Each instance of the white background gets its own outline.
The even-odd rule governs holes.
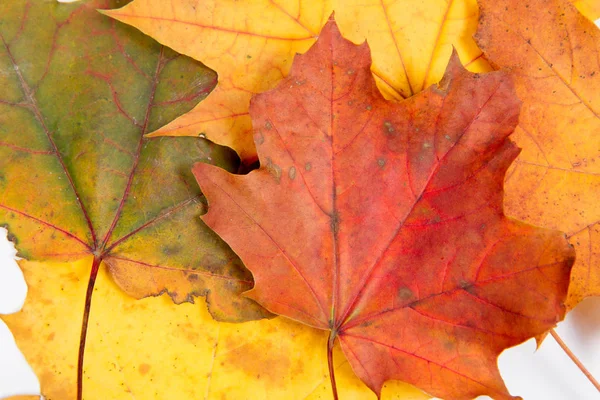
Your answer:
[[[499,357],[499,368],[511,394],[521,396],[526,400],[587,400],[600,399],[600,394],[562,350],[550,335],[538,350],[533,339],[506,351]],[[567,315],[566,320],[558,325],[557,332],[593,375],[600,381],[600,298],[591,298],[584,301]],[[40,394],[39,381],[15,345],[13,337],[4,323],[0,319],[0,399],[17,394]],[[0,314],[8,314],[16,312],[21,308],[25,300],[27,289],[23,276],[16,262],[14,246],[6,238],[6,230],[0,227]],[[595,23],[600,26],[600,19]]]

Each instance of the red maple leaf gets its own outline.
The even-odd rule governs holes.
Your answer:
[[[380,95],[370,72],[371,59],[367,44],[357,46],[343,39],[332,21],[323,30],[317,43],[305,55],[297,56],[290,74],[276,89],[253,97],[251,111],[261,168],[242,177],[206,164],[197,164],[193,170],[211,207],[202,219],[228,243],[254,274],[256,285],[247,295],[271,311],[317,328],[331,331],[329,343],[330,373],[333,342],[338,340],[355,373],[378,395],[385,380],[398,379],[414,384],[431,394],[445,398],[464,399],[487,393],[497,398],[511,398],[497,370],[497,356],[504,349],[551,329],[564,315],[564,304],[574,253],[562,234],[513,221],[502,214],[504,172],[520,151],[508,138],[517,123],[520,105],[509,77],[501,71],[483,75],[467,73],[454,55],[442,82],[401,103],[388,102]]]

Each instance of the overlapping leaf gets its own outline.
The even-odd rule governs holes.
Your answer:
[[[585,16],[592,21],[594,21],[600,18],[600,1],[596,0],[571,0],[571,3]]]
[[[477,39],[490,60],[499,68],[509,68],[515,81],[517,93],[523,101],[523,108],[514,139],[524,150],[507,178],[506,197],[506,209],[508,214],[533,224],[566,231],[578,254],[567,305],[573,307],[586,296],[600,295],[600,157],[600,61],[596,55],[600,46],[600,31],[568,2],[563,0],[491,1],[481,0],[482,16]]]
[[[91,254],[108,263],[117,282],[131,294],[138,297],[169,291],[175,302],[183,302],[213,286],[216,301],[220,292],[229,294],[246,289],[251,285],[234,254],[203,225],[191,223],[204,209],[202,197],[186,168],[192,161],[202,160],[235,170],[237,158],[228,151],[194,138],[148,140],[142,135],[196,104],[213,87],[214,75],[204,67],[148,40],[96,13],[94,7],[115,5],[109,2],[68,5],[15,1],[2,4],[2,91],[0,124],[1,218],[18,242],[18,250],[24,258],[43,260],[76,260]]]
[[[212,318],[203,299],[199,299],[196,304],[182,304],[175,307],[167,296],[136,300],[124,294],[113,282],[106,270],[102,268],[97,279],[94,308],[91,315],[86,364],[86,376],[83,398],[87,400],[206,399],[304,399],[309,400],[328,399],[331,391],[327,374],[327,362],[322,356],[322,348],[327,340],[326,334],[282,318],[249,322],[242,324],[219,323]],[[27,355],[42,381],[42,391],[48,400],[69,400],[75,398],[76,374],[73,358],[77,356],[79,330],[69,322],[80,317],[80,310],[71,304],[84,301],[91,264],[85,260],[71,264],[23,262],[23,270],[31,290],[21,313],[5,317],[16,336],[19,346]],[[355,377],[346,361],[339,355],[336,368],[344,400],[375,400],[375,396]],[[405,384],[393,383],[384,389],[384,400],[424,400],[430,397]],[[73,294],[70,303],[62,295],[65,291]]]
[[[196,105],[215,85],[215,75],[203,65],[161,46],[133,30],[97,13],[96,8],[120,5],[115,1],[94,1],[66,5],[54,2],[17,0],[0,3],[0,193],[0,224],[6,225],[16,241],[19,254],[27,259],[72,261],[92,256],[95,272],[102,262],[109,267],[113,278],[127,293],[138,298],[168,292],[175,302],[180,303],[208,293],[213,315],[225,320],[243,320],[261,317],[265,312],[253,302],[237,295],[252,286],[251,276],[228,246],[197,218],[205,209],[204,200],[189,170],[191,163],[199,161],[212,163],[234,171],[239,161],[233,152],[198,138],[147,139],[143,135]],[[88,316],[89,307],[66,291],[59,301],[72,307],[77,317],[70,320],[69,329],[81,330],[82,317]],[[93,288],[94,272],[88,285]],[[77,356],[69,361],[77,365]]]
[[[329,344],[337,339],[357,375],[377,394],[388,379],[401,379],[443,398],[466,399],[482,394],[511,399],[497,370],[496,358],[502,350],[549,329],[564,316],[564,302],[574,253],[561,233],[537,228],[504,217],[502,207],[504,173],[519,151],[507,138],[517,124],[519,104],[509,77],[501,72],[475,76],[463,70],[456,56],[452,60],[443,82],[399,104],[384,101],[370,73],[371,60],[367,45],[356,46],[343,39],[333,22],[325,27],[316,44],[304,55],[296,57],[291,73],[276,89],[256,96],[250,106],[261,168],[243,177],[206,164],[196,164],[193,171],[209,201],[209,211],[202,219],[231,245],[254,275],[256,286],[247,294],[271,311],[331,333]]]
[[[388,98],[406,97],[424,89],[441,78],[454,45],[464,63],[473,71],[489,70],[471,36],[475,31],[478,14],[475,0],[380,1],[312,0],[260,0],[244,2],[213,0],[190,1],[178,0],[137,0],[122,9],[109,12],[110,16],[134,26],[165,44],[206,64],[219,73],[219,84],[213,93],[194,110],[157,131],[155,135],[195,135],[202,133],[215,142],[234,148],[247,163],[256,160],[256,151],[252,138],[248,106],[251,95],[274,87],[288,72],[294,55],[305,51],[315,41],[324,22],[334,9],[341,29],[345,36],[356,42],[369,41],[374,53],[373,71],[380,87]]]

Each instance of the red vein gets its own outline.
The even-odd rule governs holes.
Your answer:
[[[128,262],[134,263],[148,268],[152,268],[180,272],[187,272],[207,276],[207,277],[239,282],[246,284],[251,285],[254,283],[251,281],[243,280],[238,278],[215,274],[205,271],[187,268],[176,268],[158,265],[151,264],[136,260],[131,259],[124,257],[112,255],[108,255],[105,260],[113,259]]]
[[[338,235],[340,222],[337,210],[337,196],[336,173],[337,169],[335,166],[336,155],[334,149],[336,148],[335,143],[334,126],[335,122],[334,107],[334,92],[335,88],[334,84],[335,78],[334,51],[332,42],[330,42],[331,79],[330,112],[330,127],[329,134],[331,138],[331,159],[330,163],[332,170],[332,185],[331,190],[332,198],[331,229],[333,245],[333,256],[334,270],[332,294],[332,301],[330,321],[330,328],[332,328],[332,340],[330,346],[333,346],[338,327],[335,322],[336,316],[336,307],[339,300],[339,292],[340,259],[341,257],[339,245],[339,237]],[[329,375],[333,385],[335,385],[335,379],[334,375]],[[333,391],[334,397],[337,400],[337,390],[334,386]],[[332,362],[330,359],[330,371],[333,367]],[[354,75],[353,83],[357,79]]]
[[[21,147],[13,144],[2,141],[0,141],[0,146],[12,148],[14,150],[25,152],[32,154],[45,155],[53,155],[56,154],[52,151],[37,150],[26,148]]]
[[[360,288],[353,297],[342,316],[341,321],[343,321],[347,317],[351,310],[358,300],[361,294],[365,290],[367,283],[371,278],[374,272],[382,261],[402,228],[404,227],[405,222],[414,210],[420,199],[425,192],[432,178],[434,177],[443,161],[455,150],[467,132],[483,110],[499,89],[503,82],[501,82],[493,91],[489,97],[478,110],[474,117],[464,129],[457,141],[453,143],[451,148],[438,160],[435,167],[426,180],[420,193],[411,207],[407,212],[403,220],[398,225],[396,229],[374,263],[364,275],[364,278],[358,286]]]
[[[168,129],[161,129],[161,131],[165,132],[169,132],[180,128],[184,128],[201,124],[201,123],[210,122],[226,119],[231,118],[241,117],[245,116],[249,116],[249,115],[248,111],[244,113],[240,113],[228,115],[222,117],[218,117],[204,120],[195,120],[195,122],[189,124],[183,125],[179,125],[174,128]]]
[[[157,88],[159,75],[164,65],[164,47],[161,47],[161,49],[150,92],[148,103],[143,123],[141,127],[141,133],[137,148],[136,153],[126,186],[122,197],[110,227],[107,232],[103,240],[102,247],[105,247],[112,234],[121,215],[125,202],[128,197],[136,170],[139,163],[142,149],[145,139],[144,135],[146,132],[148,126],[150,114],[152,110],[152,106]]]
[[[71,233],[66,230],[59,227],[53,224],[40,219],[26,213],[10,207],[0,204],[0,208],[6,209],[7,210],[18,214],[30,219],[34,220],[55,230],[60,232],[84,245],[87,248],[91,250],[91,247],[83,240]]]
[[[298,274],[311,293],[319,309],[325,318],[327,320],[327,315],[324,310],[313,287],[310,284],[296,263],[292,259],[285,249],[280,246],[279,244],[251,215],[247,213],[245,209],[238,204],[233,197],[216,182],[210,178],[211,177],[207,174],[203,176],[209,180],[212,184],[226,195],[246,216],[250,220],[260,229],[279,250],[285,258]]]
[[[297,163],[293,155],[276,126],[273,123],[273,128],[279,137],[281,141],[284,148],[290,157],[295,166],[297,173],[299,174],[303,181],[308,193],[314,202],[324,215],[329,215],[328,213],[319,203],[307,182],[303,172],[302,171],[303,168]],[[300,106],[306,111],[302,104]]]
[[[450,294],[457,291],[464,290],[463,286],[455,286],[457,287],[441,292],[432,294],[426,297],[414,301],[414,302],[397,307],[392,308],[381,311],[355,319],[344,325],[344,329],[347,330],[352,328],[370,319],[378,318],[385,314],[407,308],[412,308],[418,304],[416,303],[422,303],[440,296]],[[516,275],[554,266],[561,262],[555,262],[542,265],[537,265],[533,267],[514,272],[504,275],[492,277],[486,280],[473,283],[473,286],[480,286],[485,284],[494,283],[506,279],[510,279]],[[527,318],[534,319],[531,316]],[[546,320],[538,320],[542,322]],[[553,323],[556,321],[551,321],[549,322]]]
[[[106,247],[105,253],[109,252],[121,243],[142,230],[164,218],[178,211],[196,199],[199,199],[203,195],[197,195],[193,197],[185,200],[168,209],[162,213],[150,219],[140,226],[116,240]]]
[[[484,56],[483,52],[482,54],[481,52],[480,54],[469,61],[465,64],[464,65],[465,69],[466,68],[473,63]]]
[[[408,308],[412,311],[430,320],[439,322],[443,323],[459,328],[463,328],[468,330],[472,330],[496,336],[500,336],[505,337],[511,339],[522,340],[522,338],[505,334],[500,333],[488,330],[475,326],[471,326],[453,322],[438,318],[427,314],[421,310],[418,310],[414,308]]]
[[[454,370],[443,364],[438,363],[418,355],[385,343],[377,341],[371,338],[368,338],[357,335],[345,333],[344,336],[350,337],[361,340],[365,341],[370,342],[377,345],[394,350],[401,353],[417,358],[428,363],[434,364],[441,368],[449,371],[464,378],[476,383],[488,389],[493,393],[497,393],[496,389],[488,386],[468,376],[463,374],[458,371]]]

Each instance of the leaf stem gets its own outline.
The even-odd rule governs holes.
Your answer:
[[[87,288],[81,331],[78,357],[77,376],[77,400],[82,400],[83,392],[83,372],[85,348],[87,335],[89,316],[91,309],[91,302],[95,284],[100,265],[102,260],[101,257],[95,256],[93,261]]]
[[[335,341],[337,334],[333,329],[329,336],[327,348],[327,353],[329,372],[332,389],[333,395],[333,400],[338,400],[337,386],[336,384],[334,368],[333,359],[333,349]]]
[[[587,369],[582,363],[569,348],[556,332],[553,328],[550,333],[555,340],[563,350],[571,359],[583,373],[594,386],[600,393],[600,384]]]

